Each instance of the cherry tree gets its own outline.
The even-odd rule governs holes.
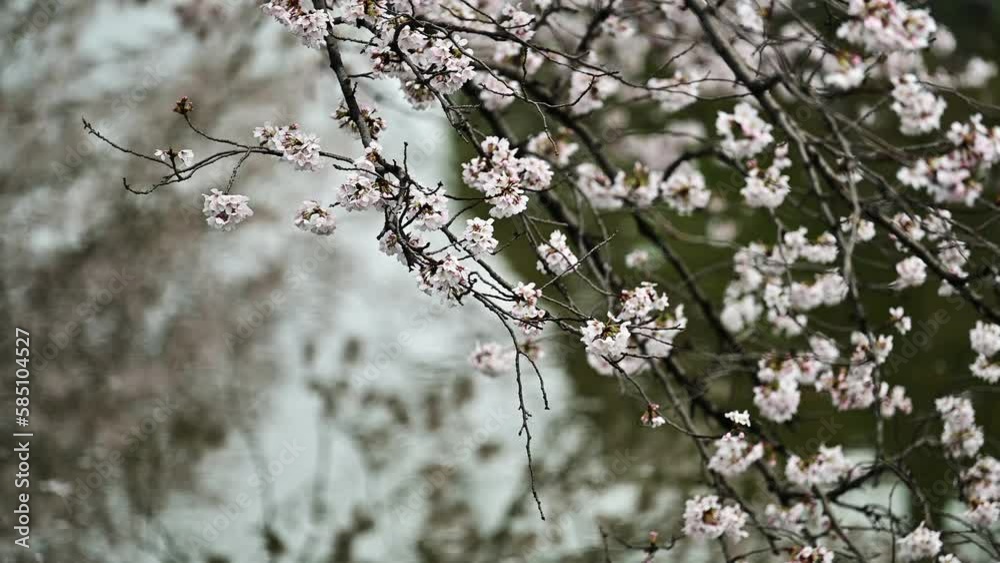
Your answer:
[[[484,307],[510,337],[468,350],[470,366],[486,375],[514,377],[526,455],[532,468],[532,420],[524,395],[546,391],[538,360],[551,342],[569,340],[597,374],[616,379],[635,402],[635,419],[657,435],[692,441],[702,466],[701,490],[676,509],[683,521],[664,542],[657,533],[631,547],[650,560],[680,542],[715,542],[726,561],[957,561],[962,553],[982,561],[1000,559],[1000,548],[991,530],[1000,516],[1000,471],[975,410],[973,386],[1000,381],[1000,274],[993,167],[1000,158],[1000,128],[990,123],[997,109],[975,97],[996,73],[996,65],[981,58],[955,61],[956,39],[927,9],[894,0],[716,0],[619,1],[588,5],[560,0],[500,1],[272,0],[260,9],[329,62],[331,87],[338,88],[343,101],[330,111],[331,127],[348,129],[359,141],[350,155],[324,151],[320,131],[306,131],[295,123],[248,123],[243,138],[221,138],[200,127],[196,91],[173,108],[193,136],[218,148],[208,155],[175,146],[125,147],[84,119],[85,130],[114,148],[160,168],[163,177],[148,186],[123,181],[125,190],[149,197],[213,168],[229,167],[228,181],[204,193],[206,227],[228,232],[254,219],[254,194],[239,194],[241,166],[251,159],[268,159],[306,173],[329,166],[343,173],[339,186],[320,186],[287,223],[313,236],[337,236],[337,218],[349,213],[376,214],[384,225],[371,247],[411,272],[417,289],[450,305]],[[979,318],[968,334],[971,385],[922,405],[893,377],[894,337],[904,337],[919,321],[899,305],[882,312],[870,296],[887,293],[894,301],[930,283],[939,301],[966,305]],[[409,144],[423,140],[383,119],[376,99],[362,99],[357,85],[365,80],[394,84],[414,109],[443,115],[472,155],[451,178],[415,178],[408,161]],[[847,416],[863,413],[871,440],[868,459],[853,459],[838,442],[804,445],[790,438],[798,420],[807,415]],[[910,463],[919,449],[955,470],[950,510],[913,477]],[[691,265],[678,242],[729,252],[721,292]],[[913,498],[911,513],[899,513],[889,504],[845,500],[888,478]],[[920,421],[918,434],[903,447],[886,439],[887,429],[900,416]],[[529,256],[537,271],[521,280],[502,275],[496,265],[507,256]],[[723,377],[748,383],[743,397],[714,394]],[[708,227],[706,236],[686,234],[677,226],[701,215]],[[545,489],[530,473],[538,516],[545,518]],[[752,239],[739,236],[739,221],[760,225]],[[403,139],[403,150],[395,155],[381,144],[385,138]],[[824,405],[819,413],[804,413],[804,403]],[[747,483],[756,483],[763,494],[747,496]]]

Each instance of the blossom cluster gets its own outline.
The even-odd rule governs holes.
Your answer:
[[[476,256],[487,254],[492,254],[496,249],[498,245],[498,241],[494,238],[494,219],[483,219],[479,217],[467,220],[467,226],[463,233],[462,238],[465,248],[471,255]]]
[[[511,147],[508,140],[495,137],[488,137],[479,145],[483,154],[462,165],[462,178],[468,186],[484,194],[486,200],[492,207],[489,212],[492,217],[504,218],[519,214],[526,209],[528,201],[525,191],[538,191],[547,188],[552,178],[552,170],[546,161],[531,156],[517,157],[518,149]]]
[[[820,446],[819,451],[815,456],[807,459],[801,458],[797,455],[791,455],[787,462],[785,470],[786,477],[792,482],[804,488],[808,489],[836,484],[850,474],[852,466],[846,459],[840,446],[830,447]]]
[[[984,439],[982,428],[975,424],[975,411],[970,400],[962,397],[946,396],[936,400],[935,405],[943,420],[944,426],[941,441],[948,455],[957,458],[975,456],[983,445]]]
[[[926,527],[924,521],[909,534],[897,540],[898,557],[902,562],[916,561],[936,556],[941,550],[943,544],[940,539],[940,532],[935,531]]]
[[[974,525],[979,527],[988,528],[1000,520],[1000,461],[990,456],[980,456],[972,466],[962,472],[961,481],[963,492],[968,508],[965,514],[965,518]]]
[[[684,163],[672,172],[669,177],[664,178],[662,172],[650,169],[640,162],[636,162],[631,172],[619,171],[613,177],[609,177],[601,168],[590,162],[586,162],[578,165],[575,169],[578,187],[596,209],[607,211],[618,210],[629,204],[641,209],[649,207],[661,200],[681,215],[690,215],[693,211],[707,207],[711,198],[711,192],[707,189],[704,177],[694,166]]]
[[[530,336],[541,331],[542,323],[546,316],[545,311],[538,306],[538,301],[542,296],[542,291],[535,288],[535,284],[519,282],[513,291],[513,298],[514,304],[511,311],[512,316],[516,319],[521,330]]]
[[[581,70],[572,73],[570,80],[570,86],[567,98],[573,105],[572,110],[574,114],[582,115],[604,107],[604,101],[619,90],[619,83],[611,77],[601,73],[586,72]]]
[[[779,423],[786,422],[792,419],[798,410],[801,399],[801,394],[799,386],[802,375],[798,362],[792,358],[776,364],[770,358],[763,358],[759,361],[760,367],[757,377],[760,384],[754,387],[753,392],[755,405],[766,419]]]
[[[823,62],[825,73],[822,79],[826,85],[836,90],[847,91],[857,87],[865,80],[866,63],[862,56],[855,54],[841,53],[835,56],[824,57]]]
[[[782,173],[793,164],[787,156],[788,152],[787,144],[776,147],[771,165],[762,170],[755,162],[751,163],[745,181],[745,185],[740,192],[749,207],[758,208],[775,209],[781,205],[791,190],[788,177]]]
[[[747,427],[751,425],[749,413],[748,411],[729,411],[724,416],[736,424]]]
[[[736,159],[744,159],[751,158],[760,153],[775,140],[772,134],[773,126],[761,118],[756,108],[748,103],[744,102],[735,106],[733,113],[719,112],[715,123],[717,134],[722,138],[720,148],[729,156]]]
[[[901,168],[897,174],[897,179],[906,186],[927,191],[938,203],[962,203],[972,207],[984,189],[978,179],[1000,159],[1000,127],[987,128],[982,122],[982,115],[976,114],[966,123],[953,122],[947,135],[951,150],[943,155],[917,159],[911,166]]]
[[[912,74],[907,74],[901,77],[892,79],[894,86],[892,93],[894,101],[890,108],[900,117],[900,131],[905,135],[911,136],[924,134],[940,128],[940,120],[946,108],[944,100],[936,96],[919,82],[918,78]]]
[[[886,361],[893,348],[893,337],[889,335],[880,335],[874,338],[856,331],[850,337],[855,347],[851,355],[849,365],[834,371],[827,371],[818,378],[817,389],[830,393],[833,404],[840,411],[864,409],[872,405],[877,398],[882,398],[882,412],[887,416],[893,415],[896,411],[909,412],[913,406],[905,395],[905,389],[899,386],[891,389],[886,384],[876,389],[875,380],[875,370]]]
[[[849,0],[847,11],[850,18],[837,29],[838,37],[862,46],[873,52],[913,51],[926,48],[938,26],[927,10],[911,8],[903,2],[896,0]]]
[[[648,404],[646,409],[640,417],[640,421],[642,425],[652,428],[658,428],[666,423],[666,419],[662,416],[659,405],[655,403]]]
[[[579,145],[572,141],[571,135],[565,131],[558,131],[554,133],[543,132],[532,136],[528,141],[526,147],[528,152],[560,167],[566,167],[573,156],[579,149]]]
[[[339,185],[337,190],[338,202],[348,211],[364,211],[371,208],[381,210],[394,205],[399,192],[398,181],[390,174],[380,174],[375,167],[381,157],[381,146],[377,143],[372,143],[365,151],[364,155],[354,160],[354,171],[350,173],[345,181]],[[446,209],[436,209],[436,213],[445,213]],[[441,204],[440,199],[434,199],[434,203]]]
[[[842,275],[835,269],[813,275],[812,281],[789,281],[794,267],[800,260],[807,263],[824,265],[833,262],[839,253],[835,235],[824,233],[810,241],[805,228],[785,233],[780,243],[769,249],[761,243],[753,243],[737,251],[733,258],[736,278],[727,286],[720,318],[725,327],[732,332],[740,332],[752,327],[765,312],[775,331],[792,336],[800,334],[808,323],[805,313],[821,306],[833,306],[842,302],[848,293],[848,287]]]
[[[755,444],[749,441],[744,433],[729,432],[716,441],[716,449],[708,464],[708,468],[725,476],[730,477],[744,472],[752,465],[763,457],[764,449],[760,443]]]
[[[467,40],[457,35],[446,35],[423,28],[408,26],[395,30],[396,21],[381,14],[374,19],[385,31],[376,36],[376,45],[368,51],[376,77],[398,77],[405,97],[415,109],[427,109],[435,99],[436,94],[446,95],[455,93],[466,83],[475,78],[476,74],[473,67],[472,51]],[[357,2],[366,6],[373,6],[377,8],[378,4],[373,2]]]
[[[622,290],[619,297],[617,313],[609,312],[607,322],[589,319],[581,331],[581,340],[586,346],[588,363],[599,373],[606,375],[615,375],[621,371],[630,375],[644,371],[648,365],[645,357],[666,358],[671,354],[675,337],[688,326],[683,305],[679,305],[672,311],[668,311],[669,301],[666,295],[660,293],[652,282],[644,282],[631,290]]]
[[[296,215],[294,221],[295,226],[304,231],[323,236],[330,235],[335,231],[336,225],[333,215],[316,201],[312,200],[307,200],[303,202]]]
[[[321,167],[319,137],[302,132],[297,124],[286,126],[274,126],[268,123],[253,130],[253,137],[259,141],[260,145],[282,153],[284,159],[294,164],[297,170],[312,171]]]
[[[472,283],[469,277],[469,270],[459,262],[458,258],[449,252],[441,261],[432,261],[421,268],[417,275],[419,289],[429,295],[439,297],[445,304],[452,305],[460,304],[463,297],[470,293]]]
[[[493,377],[504,374],[512,369],[514,364],[516,352],[513,348],[507,347],[495,342],[488,342],[486,343],[477,343],[475,348],[469,357],[469,362],[475,370],[486,375]]]
[[[911,242],[925,241],[936,246],[936,259],[949,275],[959,278],[964,278],[968,276],[965,268],[971,257],[969,246],[954,234],[952,227],[953,221],[951,213],[944,209],[931,208],[929,214],[923,217],[900,212],[892,218],[892,223]],[[920,256],[910,255],[896,264],[897,279],[890,285],[897,290],[921,286],[927,281],[927,263]],[[942,296],[950,296],[956,290],[946,278],[941,283],[937,293]],[[910,249],[902,244],[895,234],[889,235],[896,243],[896,249],[908,254]]]
[[[833,563],[835,555],[833,551],[823,546],[805,546],[793,551],[792,557],[788,563]]]
[[[330,17],[326,10],[305,10],[302,6],[301,0],[273,0],[261,5],[262,11],[272,17],[300,38],[304,45],[317,49],[322,47],[329,32]]]
[[[585,343],[588,354],[601,357],[611,362],[617,362],[624,357],[628,349],[631,334],[628,329],[629,322],[618,323],[612,322],[607,323],[594,319],[590,319],[581,330],[581,341]]]
[[[253,215],[253,210],[248,206],[249,200],[248,196],[234,194],[232,195],[226,194],[217,189],[212,189],[210,194],[204,195],[203,212],[207,219],[207,223],[213,228],[224,231],[230,231],[237,225]]]
[[[684,523],[683,531],[686,536],[699,540],[715,539],[724,536],[738,542],[749,535],[745,528],[748,516],[739,505],[724,505],[716,495],[706,495],[696,496],[686,501],[683,516]]]
[[[823,511],[819,503],[813,500],[808,502],[797,502],[789,506],[780,506],[773,504],[767,504],[764,513],[767,525],[774,529],[794,534],[801,534],[807,530],[825,531],[829,524],[829,519]]]
[[[362,104],[359,108],[360,119],[365,125],[372,139],[378,139],[379,135],[386,129],[387,125],[385,120],[377,114],[376,108]],[[336,121],[340,128],[347,129],[354,135],[360,137],[360,130],[357,123],[353,119],[347,106],[346,102],[342,102],[334,113],[329,116]]]
[[[707,207],[711,198],[711,192],[707,189],[704,176],[690,164],[685,162],[672,173],[661,185],[660,194],[665,203],[680,215],[691,215],[695,210]]]
[[[552,232],[548,241],[538,246],[537,251],[542,260],[538,261],[537,268],[542,273],[548,272],[556,275],[560,275],[573,270],[577,267],[578,259],[568,246],[566,236],[560,231],[557,230]]]
[[[996,383],[1000,378],[1000,357],[996,357],[1000,350],[1000,325],[978,321],[976,325],[970,332],[970,340],[972,348],[978,355],[975,361],[970,367],[973,375],[990,383]]]

